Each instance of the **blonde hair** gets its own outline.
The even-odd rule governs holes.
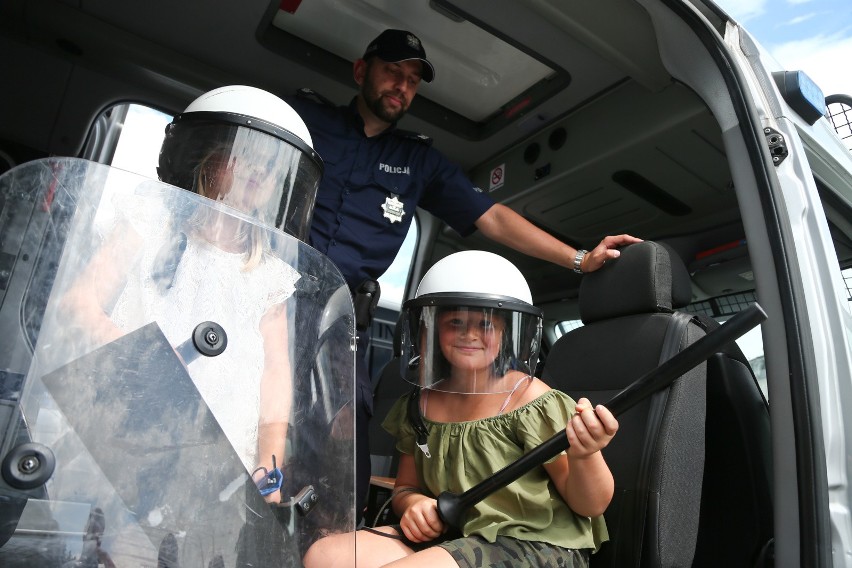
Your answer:
[[[213,149],[204,156],[196,167],[192,191],[214,201],[218,201],[218,191],[209,191],[220,181],[208,173],[212,166],[211,161],[216,155],[220,156],[229,149],[229,146],[221,146]],[[256,267],[262,259],[264,248],[268,245],[266,231],[252,223],[243,222],[243,227],[249,227],[247,231],[238,235],[245,244],[245,261],[242,271],[249,271]],[[209,220],[209,210],[198,208],[188,220],[191,227],[198,230],[205,226]],[[251,212],[243,211],[243,213],[249,214]]]

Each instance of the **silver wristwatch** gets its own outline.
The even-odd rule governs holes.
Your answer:
[[[578,249],[575,256],[574,261],[573,271],[579,274],[583,274],[581,267],[582,261],[587,253],[589,252],[584,249]]]

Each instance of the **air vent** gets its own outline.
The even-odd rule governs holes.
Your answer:
[[[691,208],[649,180],[634,171],[626,170],[622,170],[613,174],[612,179],[631,193],[673,216],[684,216],[691,213]]]
[[[548,141],[549,147],[553,150],[557,150],[561,148],[565,143],[567,139],[567,133],[565,129],[560,127],[552,131],[549,136]]]
[[[539,144],[534,142],[527,146],[524,152],[524,161],[528,164],[533,164],[539,157],[541,152],[541,148]]]

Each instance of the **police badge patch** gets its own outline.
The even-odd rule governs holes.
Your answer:
[[[388,219],[392,223],[397,222],[401,222],[405,212],[403,208],[403,203],[398,198],[397,194],[391,194],[382,205],[381,207],[384,212],[383,216]]]

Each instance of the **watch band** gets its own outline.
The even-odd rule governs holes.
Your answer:
[[[579,274],[583,274],[581,267],[582,261],[587,253],[589,252],[584,249],[578,249],[575,256],[574,261],[573,271]]]

